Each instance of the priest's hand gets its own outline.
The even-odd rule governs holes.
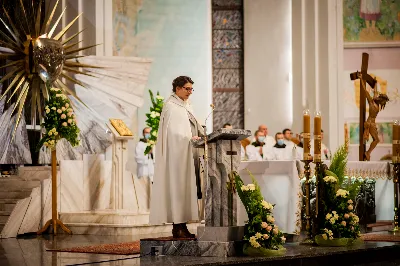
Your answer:
[[[201,139],[201,137],[197,136],[195,136],[191,138],[193,139],[191,140],[196,141]]]

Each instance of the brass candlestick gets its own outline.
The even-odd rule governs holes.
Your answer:
[[[400,162],[397,161],[399,160],[393,160],[393,173],[394,195],[394,226],[393,230],[388,231],[395,235],[400,234],[399,221],[399,187],[400,167]]]
[[[312,161],[312,159],[305,159],[301,161],[304,162],[304,174],[306,179],[305,183],[306,195],[306,224],[307,238],[302,242],[305,244],[311,244],[313,243],[313,239],[311,223],[310,198],[310,187],[311,171],[310,164]]]

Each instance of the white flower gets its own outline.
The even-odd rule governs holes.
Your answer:
[[[52,133],[56,136],[58,135],[58,132],[56,132]]]
[[[273,231],[273,232],[276,236],[279,232],[278,228],[274,228]]]
[[[49,131],[48,134],[50,137],[52,135],[52,131]]]
[[[67,114],[70,118],[71,117],[73,113],[72,112],[68,112]]]
[[[163,100],[164,98],[162,96],[158,95],[156,97],[157,100]]]
[[[61,110],[64,111],[67,109],[64,107],[62,107]]]
[[[267,202],[264,200],[262,201],[262,205],[264,209],[272,210],[273,209],[273,205],[271,203]]]
[[[281,239],[284,244],[286,240],[286,239],[283,235],[281,238]]]
[[[153,131],[152,134],[153,136],[157,136],[158,132],[159,131]]]
[[[248,191],[249,190],[247,186],[243,185],[242,184],[241,190],[244,191]]]
[[[333,218],[331,218],[330,221],[331,224],[334,224],[336,220]]]
[[[255,234],[256,239],[257,238],[258,239],[262,238],[262,234],[258,232]]]
[[[64,95],[62,94],[56,94],[56,97],[62,97]]]
[[[259,243],[255,241],[256,242],[251,242],[251,245],[255,248],[259,248],[261,245]]]
[[[48,146],[48,143],[46,142],[44,142],[44,146]]]
[[[67,104],[66,102],[65,107],[68,108],[69,106],[68,102]]]
[[[49,109],[46,109],[46,110],[47,115],[50,111]]]
[[[332,218],[332,214],[328,213],[326,216],[326,220],[328,220]]]
[[[73,109],[72,108],[68,108],[67,112],[68,111],[69,112],[73,112]]]
[[[253,184],[249,184],[247,185],[250,191],[254,191],[255,189],[255,185]]]
[[[329,236],[329,239],[332,240],[333,240],[333,236]]]
[[[267,217],[267,221],[271,223],[273,223],[275,220],[273,216],[268,215]]]
[[[349,196],[349,191],[341,189],[338,189],[337,193],[336,191],[336,197],[341,197],[346,198],[347,196],[348,194]]]
[[[160,115],[160,113],[158,112],[156,112],[156,116],[159,117]]]
[[[68,119],[68,121],[67,121],[70,125],[72,123],[72,119]]]
[[[56,110],[56,107],[53,107],[50,109],[55,110]]]
[[[61,111],[63,110],[59,109],[58,108],[57,113],[61,114],[63,112]]]
[[[335,183],[337,182],[337,178],[333,176],[327,176],[322,179],[327,183]]]
[[[67,122],[63,122],[62,125],[62,126],[66,127],[67,126]]]
[[[61,119],[65,119],[66,117],[65,113],[64,115],[63,113],[61,116]]]
[[[149,140],[148,144],[149,143],[152,145],[156,144],[155,143],[155,141],[153,140]]]
[[[155,118],[157,116],[156,113],[157,112],[152,111],[150,114],[151,119],[152,118]]]

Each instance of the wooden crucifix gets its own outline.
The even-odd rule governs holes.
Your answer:
[[[366,118],[366,94],[364,89],[367,83],[373,88],[375,88],[376,80],[370,76],[367,72],[368,68],[368,64],[369,54],[367,53],[363,53],[362,58],[361,73],[357,71],[358,72],[351,73],[350,76],[351,80],[360,79],[360,96],[359,103],[360,107],[359,130],[359,138],[360,142],[359,147],[359,161],[364,161],[366,158],[365,153],[366,149],[366,145],[364,139],[364,126]]]

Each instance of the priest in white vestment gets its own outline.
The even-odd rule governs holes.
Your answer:
[[[295,159],[296,155],[294,154],[295,150],[293,148],[295,147],[288,147],[284,142],[284,138],[282,133],[278,132],[277,134],[276,132],[275,138],[277,142],[273,147],[268,147],[264,156],[264,160],[291,160]]]
[[[258,127],[258,131],[262,132],[264,136],[264,138],[263,142],[265,143],[266,147],[273,147],[276,143],[276,139],[275,141],[274,137],[268,135],[268,127],[265,125],[261,125]],[[254,137],[251,139],[251,143],[255,142],[257,140],[256,137]]]
[[[143,138],[137,143],[135,151],[135,157],[137,164],[137,174],[138,178],[149,178],[149,182],[153,182],[154,168],[154,162],[153,151],[145,155],[144,153],[147,147],[148,139],[150,138],[150,134],[151,128],[147,127],[143,129]]]
[[[254,135],[254,137],[255,141],[248,145],[247,145],[246,149],[246,153],[249,161],[260,161],[264,160],[264,156],[268,148],[265,142],[265,136],[263,131],[257,130]]]
[[[192,238],[195,236],[189,232],[186,225],[187,221],[197,221],[203,217],[199,217],[198,198],[202,198],[202,193],[200,189],[199,149],[192,148],[191,139],[197,139],[204,134],[203,129],[194,117],[192,108],[188,99],[193,91],[192,85],[194,82],[188,77],[184,76],[180,76],[173,81],[173,94],[165,101],[161,115],[156,146],[155,159],[157,163],[155,170],[153,188],[150,209],[150,224],[156,224],[173,223],[173,228],[172,233],[174,238]]]
[[[284,141],[285,145],[289,148],[293,148],[295,147],[295,143],[292,140],[292,136],[293,134],[291,130],[287,128],[285,129],[284,129],[282,133],[283,133]]]

